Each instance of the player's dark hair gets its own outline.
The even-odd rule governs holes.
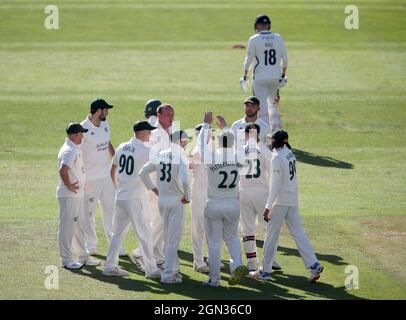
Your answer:
[[[186,139],[188,137],[185,131],[181,130],[175,132],[170,135],[170,141],[173,142],[179,141],[183,139],[181,138],[185,138]]]
[[[222,148],[230,148],[234,145],[234,141],[235,139],[234,135],[231,131],[227,131],[227,132],[222,133],[219,138],[219,147]]]
[[[283,148],[282,147],[285,145],[290,149],[291,149],[291,147],[289,143],[287,142],[280,141],[276,140],[273,140],[271,144],[271,150]]]

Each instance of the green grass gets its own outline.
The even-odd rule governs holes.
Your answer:
[[[370,299],[406,299],[405,249],[406,223],[406,146],[406,96],[404,85],[406,78],[404,6],[403,1],[354,1],[360,11],[360,29],[351,31],[344,28],[346,1],[106,1],[53,1],[59,8],[61,30],[51,31],[43,27],[45,2],[28,0],[0,2],[0,123],[2,130],[0,145],[0,299]],[[302,218],[308,235],[325,269],[319,284],[307,284],[307,275],[293,241],[284,228],[277,260],[283,267],[283,272],[274,274],[271,282],[264,284],[246,279],[237,287],[229,289],[225,280],[221,289],[202,288],[200,283],[206,276],[192,272],[189,212],[180,251],[181,269],[186,279],[183,285],[166,286],[144,278],[127,259],[120,260],[121,266],[132,274],[127,280],[101,277],[101,267],[86,269],[77,273],[60,269],[60,290],[45,290],[44,285],[46,265],[59,265],[57,240],[58,208],[55,193],[57,179],[56,156],[64,138],[64,128],[69,121],[82,121],[94,96],[101,96],[116,106],[109,115],[112,131],[112,142],[116,146],[130,137],[132,122],[143,117],[143,106],[146,100],[157,97],[174,105],[177,119],[183,128],[191,128],[201,121],[206,108],[225,115],[229,123],[241,117],[244,94],[239,91],[238,79],[241,75],[245,50],[231,49],[233,44],[245,44],[252,33],[252,20],[261,12],[269,13],[273,22],[273,30],[284,35],[289,55],[288,86],[282,90],[281,108],[283,125],[289,133],[299,161],[298,167]],[[346,265],[357,265],[360,277],[358,290],[349,290],[344,287]],[[99,222],[100,257],[104,259],[108,247]],[[125,240],[128,251],[137,245],[132,231]]]

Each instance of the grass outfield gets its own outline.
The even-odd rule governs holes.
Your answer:
[[[0,124],[2,129],[0,146],[0,299],[354,299],[406,299],[405,243],[406,239],[406,146],[406,96],[404,85],[406,80],[405,1],[353,1],[360,13],[360,30],[344,29],[344,9],[348,1],[200,1],[58,0],[52,2],[59,7],[60,29],[51,31],[44,28],[44,8],[47,2],[30,0],[14,1],[2,0],[0,4]],[[47,290],[44,286],[46,265],[60,265],[57,241],[58,209],[55,193],[57,178],[56,156],[65,136],[64,129],[67,122],[85,119],[91,99],[99,95],[115,105],[109,116],[112,132],[112,143],[116,146],[130,137],[132,122],[143,117],[143,106],[146,100],[156,97],[175,105],[175,116],[183,128],[191,128],[202,120],[206,108],[225,115],[229,123],[241,117],[244,94],[238,90],[245,50],[231,49],[234,44],[246,44],[252,30],[254,17],[261,12],[269,13],[273,22],[272,30],[284,36],[289,55],[288,84],[281,92],[282,121],[297,155],[302,219],[306,230],[318,256],[325,268],[319,283],[311,284],[290,235],[283,229],[277,261],[283,266],[283,272],[274,273],[270,283],[260,283],[246,278],[238,287],[229,288],[226,283],[228,272],[223,274],[223,288],[202,288],[200,282],[207,277],[192,271],[189,213],[180,249],[181,269],[185,279],[182,285],[161,285],[157,280],[146,280],[125,257],[119,264],[131,273],[127,279],[104,278],[101,274],[102,267],[88,268],[75,273],[60,268],[59,290]],[[344,289],[345,267],[353,264],[359,269],[359,289]],[[100,256],[103,260],[108,248],[99,221]],[[133,231],[126,237],[125,246],[130,251],[137,243]],[[224,249],[223,260],[228,259]]]

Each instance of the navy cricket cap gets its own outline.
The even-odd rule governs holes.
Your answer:
[[[249,133],[250,130],[256,130],[258,135],[260,132],[260,126],[258,124],[251,122],[250,122],[246,124],[245,129],[245,133]]]
[[[271,24],[271,20],[270,20],[269,16],[268,16],[264,14],[260,15],[258,15],[255,20],[255,24],[262,23]]]
[[[250,96],[246,98],[244,102],[245,105],[248,102],[256,104],[259,106],[260,104],[260,102],[258,98],[254,96]]]
[[[90,110],[92,111],[96,111],[99,109],[109,109],[113,108],[113,105],[108,104],[105,100],[100,98],[97,98],[91,102],[90,106]]]
[[[157,128],[153,126],[148,123],[150,122],[143,120],[136,122],[133,127],[133,131],[136,132],[146,130],[150,130],[150,131],[155,129]]]
[[[288,133],[285,131],[281,129],[276,131],[272,134],[271,138],[277,140],[275,141],[284,142],[288,139]]]
[[[86,132],[89,130],[84,128],[83,128],[80,123],[69,123],[67,127],[66,128],[66,133],[69,134],[75,134],[81,132]]]

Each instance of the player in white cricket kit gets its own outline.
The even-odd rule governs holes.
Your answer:
[[[242,265],[241,247],[238,235],[238,226],[240,213],[238,200],[239,166],[237,162],[234,146],[234,135],[232,130],[224,130],[219,137],[219,146],[215,151],[211,138],[211,131],[209,128],[213,120],[211,112],[206,112],[204,118],[204,124],[198,136],[198,146],[200,154],[206,166],[208,180],[207,189],[207,200],[204,214],[205,224],[205,233],[208,244],[209,258],[209,279],[203,282],[204,286],[220,287],[221,271],[220,267],[222,239],[226,243],[230,257],[230,268],[231,276],[228,282],[231,285],[236,285],[241,279],[246,269]],[[217,116],[218,124],[221,130],[226,126],[224,119],[221,116]]]
[[[286,84],[287,79],[285,76],[288,64],[288,57],[283,38],[278,34],[269,31],[271,27],[271,22],[269,17],[265,15],[260,15],[255,19],[254,29],[259,32],[249,39],[247,51],[244,63],[244,80],[247,80],[249,69],[253,62],[256,63],[252,70],[253,76],[252,89],[255,96],[259,98],[261,108],[258,115],[265,122],[272,125],[270,118],[270,110],[274,102],[277,95],[278,88]]]
[[[83,222],[84,212],[84,205],[83,201],[84,195],[84,189],[86,176],[80,144],[82,143],[83,133],[88,132],[78,123],[71,123],[66,127],[66,132],[68,136],[58,153],[58,159],[59,181],[56,192],[56,196],[58,200],[60,209],[59,219],[60,217],[58,237],[60,253],[63,267],[69,269],[80,269],[84,264],[89,265],[98,265],[100,261],[91,257],[86,247],[84,235],[81,226]],[[79,257],[77,262],[74,255]]]
[[[173,123],[174,117],[174,108],[165,102],[158,107],[157,112],[158,121],[156,123],[156,129],[152,131],[148,145],[151,147],[150,152],[150,160],[156,161],[159,152],[170,147],[170,134],[176,130]],[[152,191],[149,194],[150,215],[153,238],[153,250],[156,261],[159,268],[163,269],[164,265],[163,238],[163,225],[161,216],[159,212],[158,202],[158,198]],[[144,270],[142,255],[143,257],[142,248],[138,247],[130,254],[131,261],[136,264],[140,270]]]
[[[267,229],[267,234],[264,245],[264,254],[261,268],[250,273],[251,277],[262,280],[269,280],[272,263],[276,253],[280,231],[283,222],[286,221],[289,230],[294,239],[300,255],[302,258],[306,269],[310,269],[311,273],[309,281],[313,282],[319,279],[321,273],[324,269],[319,263],[302,225],[299,213],[298,202],[298,193],[296,171],[296,159],[288,142],[288,135],[286,131],[280,130],[273,134],[271,147],[273,151],[271,164],[272,174],[270,192],[263,215],[265,220],[270,224]]]
[[[271,129],[268,123],[258,117],[258,112],[261,110],[259,98],[252,96],[246,98],[244,102],[245,108],[244,113],[245,111],[245,116],[241,119],[234,122],[231,127],[235,133],[237,140],[237,149],[245,144],[245,129],[247,123],[253,123],[257,124],[260,128],[259,136],[260,134],[260,139],[263,143],[267,144],[267,140],[266,138],[268,134],[271,134]]]
[[[203,247],[205,238],[204,233],[204,210],[207,198],[207,175],[206,168],[200,157],[200,153],[197,144],[192,151],[189,158],[192,175],[191,190],[191,200],[190,204],[191,214],[191,232],[193,256],[193,269],[198,272],[205,273],[209,273],[209,268],[205,261],[204,262]],[[203,124],[201,124],[195,127],[195,135],[198,136]]]
[[[99,98],[92,101],[90,108],[90,113],[81,125],[88,130],[84,137],[81,147],[83,154],[86,173],[85,202],[85,213],[84,230],[87,246],[91,253],[96,252],[98,240],[96,229],[95,212],[98,201],[101,207],[103,226],[107,240],[110,242],[112,234],[112,227],[114,212],[114,207],[115,189],[110,176],[110,163],[115,151],[110,142],[110,128],[107,118],[108,110],[114,107],[104,100]],[[120,255],[125,255],[125,250],[121,248]]]
[[[245,127],[246,144],[242,148],[241,154],[244,156],[244,166],[240,171],[240,194],[239,198],[240,204],[242,238],[244,250],[246,255],[247,267],[251,272],[257,269],[259,262],[257,255],[256,238],[256,232],[257,222],[265,224],[262,216],[267,200],[269,193],[269,188],[270,180],[269,175],[271,160],[271,152],[264,143],[260,140],[261,132],[260,126],[255,123],[248,123]],[[272,268],[280,271],[280,267],[275,263]]]
[[[157,115],[157,111],[158,107],[162,104],[160,100],[156,99],[151,99],[147,101],[144,110],[144,114],[147,119],[147,120],[152,126],[156,126],[156,124],[158,120]]]
[[[189,163],[184,151],[188,141],[188,137],[184,131],[178,131],[171,134],[171,147],[158,153],[158,161],[150,161],[140,170],[140,176],[149,191],[151,190],[158,195],[160,215],[163,221],[163,235],[164,241],[165,263],[161,276],[161,283],[182,283],[182,277],[179,273],[179,261],[177,253],[182,235],[185,218],[185,204],[190,202],[190,188],[188,180],[188,169]],[[155,185],[149,176],[153,172],[157,173]]]
[[[146,121],[139,121],[133,125],[134,137],[127,142],[120,144],[113,158],[111,169],[111,174],[112,180],[117,188],[117,193],[115,203],[115,212],[113,227],[113,236],[110,245],[103,273],[108,276],[126,276],[129,274],[118,267],[118,259],[120,246],[127,232],[130,223],[132,224],[143,251],[143,260],[145,268],[145,276],[148,278],[160,277],[160,271],[156,266],[156,262],[153,255],[152,242],[152,234],[151,230],[147,196],[147,191],[138,174],[141,169],[149,160],[149,148],[143,144],[149,140],[151,130],[156,129]]]

